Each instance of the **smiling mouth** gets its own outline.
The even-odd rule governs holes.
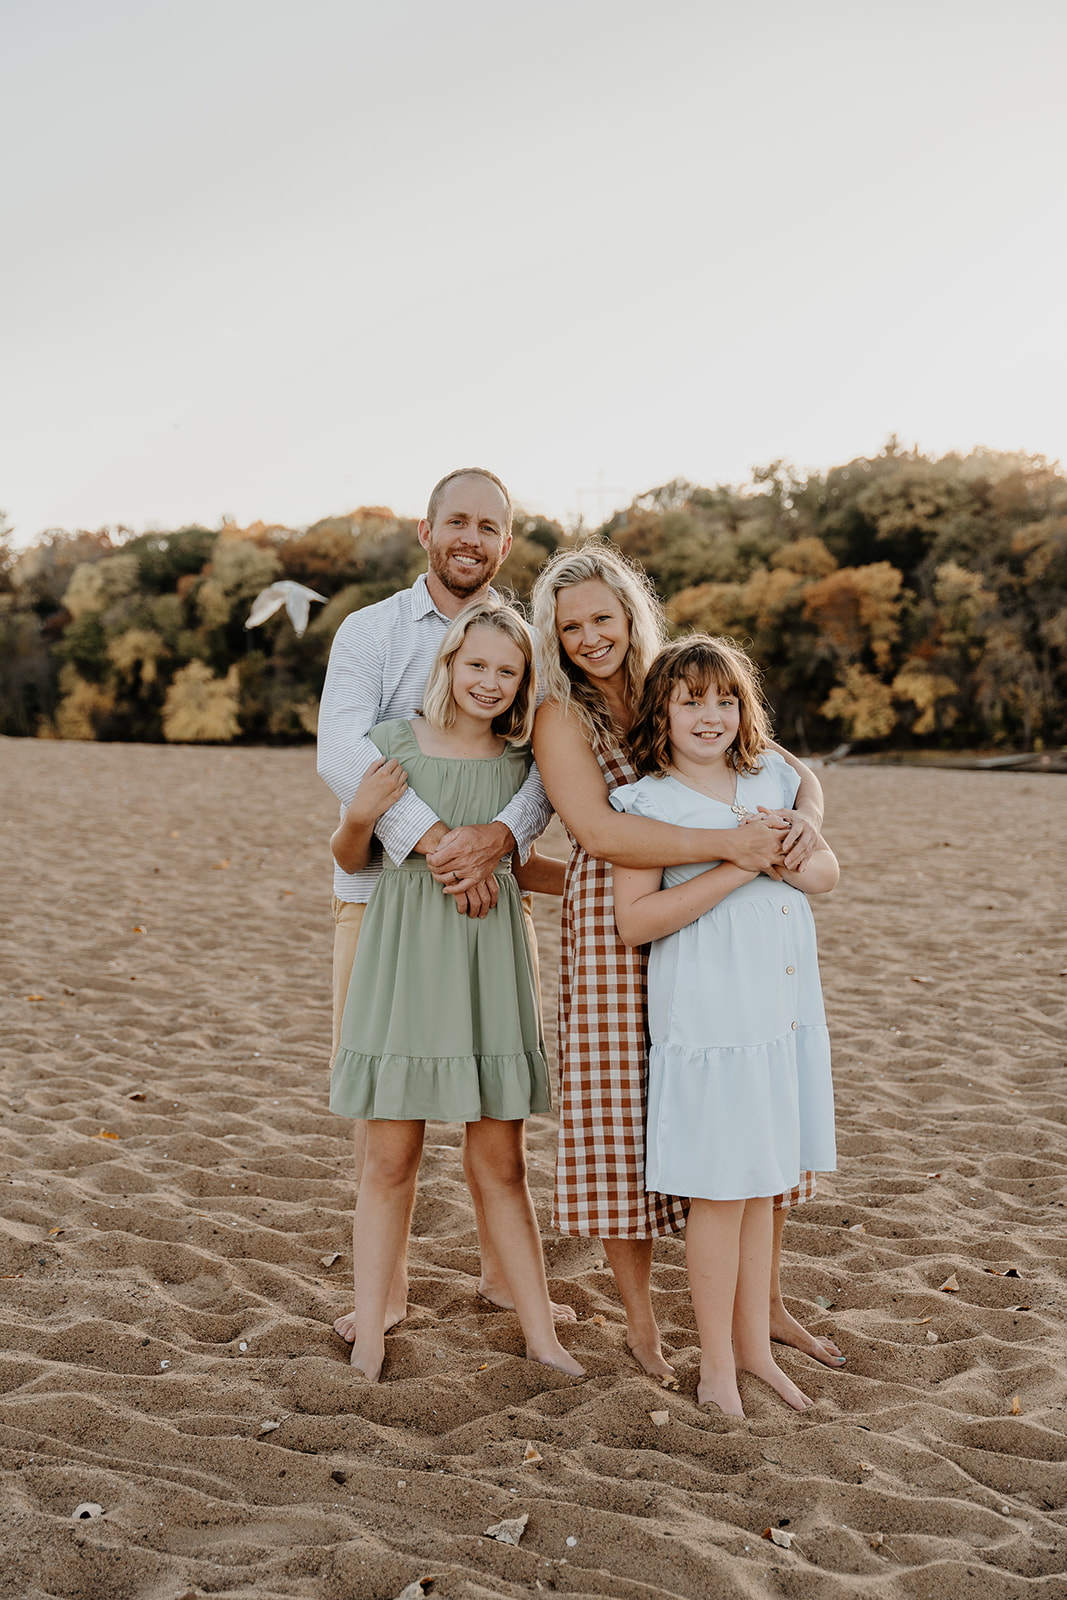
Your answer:
[[[590,662],[597,662],[602,659],[607,655],[611,653],[613,646],[609,643],[594,650],[586,653],[585,659]]]

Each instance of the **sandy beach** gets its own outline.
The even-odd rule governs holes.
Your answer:
[[[818,1403],[800,1417],[754,1380],[744,1385],[745,1421],[696,1408],[697,1350],[680,1237],[657,1244],[653,1294],[680,1389],[663,1391],[628,1358],[620,1307],[598,1243],[549,1232],[555,1120],[529,1123],[530,1168],[553,1292],[580,1316],[561,1336],[588,1371],[577,1381],[524,1361],[518,1321],[474,1296],[475,1240],[453,1126],[430,1126],[413,1225],[411,1315],[389,1339],[384,1383],[358,1383],[330,1324],[351,1302],[349,1125],[328,1113],[330,919],[328,837],[337,813],[308,749],[226,749],[0,740],[2,1312],[0,1594],[26,1600],[393,1599],[414,1583],[445,1600],[532,1595],[901,1600],[1060,1600],[1067,1595],[1067,1087],[1067,947],[1063,935],[1065,779],[1046,775],[842,766],[824,770],[828,835],[843,865],[840,887],[816,907],[837,1093],[840,1168],[787,1226],[784,1282],[792,1311],[839,1340],[849,1364],[836,1374],[786,1350],[781,1361]],[[553,1034],[558,907],[537,903],[547,1030]],[[529,1515],[517,1547],[486,1535],[490,1526]],[[71,1520],[84,1501],[103,1515]]]

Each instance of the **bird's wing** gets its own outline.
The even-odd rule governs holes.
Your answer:
[[[245,628],[249,629],[260,625],[270,618],[287,601],[286,584],[276,582],[259,593],[254,599],[250,613],[245,623]]]

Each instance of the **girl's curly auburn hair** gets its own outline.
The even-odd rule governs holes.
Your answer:
[[[769,713],[759,681],[759,669],[733,640],[696,633],[670,643],[661,651],[647,672],[635,718],[628,735],[628,749],[634,766],[640,775],[664,776],[672,763],[669,727],[670,697],[676,685],[683,682],[694,695],[703,695],[713,684],[718,692],[738,698],[740,715],[738,735],[727,753],[727,761],[737,772],[748,775],[759,770],[759,756],[772,737]]]

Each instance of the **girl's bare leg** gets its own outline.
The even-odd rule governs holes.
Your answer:
[[[776,1364],[771,1351],[768,1313],[773,1231],[771,1197],[746,1200],[740,1228],[737,1283],[733,1320],[733,1346],[737,1368],[753,1373],[770,1384],[783,1399],[797,1410],[806,1410],[813,1402]]]
[[[479,1242],[481,1272],[477,1292],[484,1299],[505,1310],[514,1310],[515,1306],[500,1258],[493,1245],[485,1214],[484,1204],[475,1166],[469,1158],[469,1140],[465,1135],[463,1149],[463,1167],[474,1210]],[[577,1315],[572,1306],[550,1302],[553,1318],[559,1322],[576,1321]]]
[[[480,1190],[488,1233],[500,1260],[507,1262],[505,1280],[525,1335],[527,1357],[576,1376],[585,1371],[557,1340],[547,1288],[540,1234],[527,1184],[522,1122],[485,1118],[467,1125],[467,1158]]]
[[[659,1330],[652,1307],[650,1288],[653,1240],[646,1239],[603,1238],[601,1241],[625,1308],[627,1321],[627,1345],[642,1368],[651,1375],[661,1377],[673,1375],[674,1369],[663,1355]]]
[[[424,1133],[424,1121],[375,1121],[368,1124],[365,1158],[353,1225],[353,1260],[355,1287],[351,1364],[375,1382],[379,1378],[384,1358],[384,1335],[387,1301],[398,1259],[404,1251]]]
[[[792,1347],[833,1369],[837,1369],[845,1363],[845,1357],[832,1339],[827,1336],[815,1336],[790,1314],[784,1304],[781,1291],[781,1255],[783,1230],[790,1211],[786,1209],[773,1211],[773,1228],[770,1297],[770,1336],[772,1340]]]
[[[696,1198],[691,1200],[686,1229],[686,1253],[691,1292],[701,1344],[700,1376],[697,1391],[698,1404],[714,1403],[727,1415],[744,1416],[737,1384],[733,1334],[735,1299],[738,1287],[740,1241],[745,1201],[718,1201]]]

